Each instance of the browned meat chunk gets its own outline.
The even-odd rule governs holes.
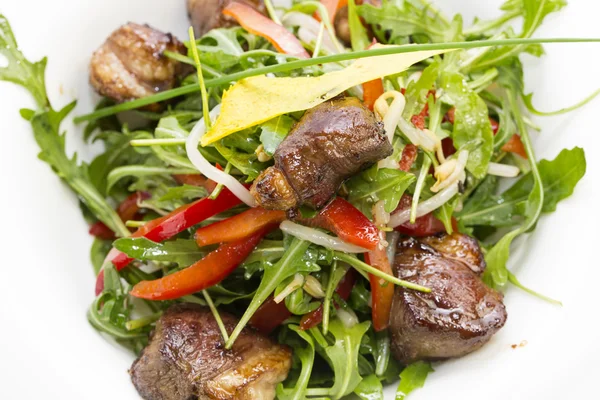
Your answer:
[[[147,346],[132,366],[130,372],[134,385],[144,400],[189,400],[193,399],[246,400],[274,400],[276,385],[285,379],[291,366],[291,352],[287,347],[279,345],[249,328],[240,335],[231,350],[226,350],[217,323],[209,309],[195,304],[178,304],[169,308],[159,320]],[[229,333],[233,330],[237,322],[235,317],[222,312],[220,314]]]
[[[478,243],[477,240],[467,235],[456,232],[450,235],[444,234],[425,237],[418,239],[423,243],[430,246],[439,252],[445,257],[459,261],[465,264],[475,273],[480,274],[483,272],[486,266],[485,260]]]
[[[341,41],[347,45],[349,45],[351,41],[351,37],[348,19],[348,6],[344,6],[338,10],[335,15],[334,24],[335,31],[337,36]]]
[[[187,7],[188,15],[195,32],[198,37],[215,28],[228,27],[236,25],[235,20],[222,14],[222,10],[233,0],[187,0]],[[237,2],[244,3],[254,8],[258,11],[264,14],[265,10],[263,0],[236,0]]]
[[[268,209],[290,210],[303,205],[316,209],[323,207],[336,192],[344,180],[354,175],[361,170],[392,154],[392,148],[384,132],[382,124],[376,121],[374,114],[363,105],[356,97],[334,99],[321,104],[306,112],[290,133],[279,146],[274,154],[275,166],[267,169],[258,176],[251,189],[252,194],[260,205]]]
[[[394,265],[395,274],[399,278],[428,287],[433,291],[429,293],[422,293],[397,287],[395,292],[390,319],[393,354],[399,361],[406,364],[419,360],[437,360],[461,356],[476,350],[488,341],[504,324],[507,317],[502,294],[486,286],[476,274],[463,261],[457,261],[456,256],[450,258],[428,245],[413,238],[406,238],[399,242]]]
[[[92,56],[90,67],[90,82],[99,94],[112,99],[118,103],[148,96],[161,91],[173,88],[180,77],[183,67],[181,63],[164,56],[163,51],[168,50],[174,52],[186,53],[185,46],[170,34],[165,34],[146,25],[128,23],[112,33],[105,42]]]

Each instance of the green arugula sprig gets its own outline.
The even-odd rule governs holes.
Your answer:
[[[21,110],[21,116],[30,122],[33,129],[34,137],[40,149],[39,158],[48,163],[57,174],[76,192],[80,199],[98,219],[104,223],[118,235],[126,236],[130,233],[117,214],[94,185],[91,181],[86,163],[78,164],[75,154],[71,159],[67,156],[65,146],[65,135],[60,133],[60,124],[75,106],[74,101],[57,112],[52,108],[48,99],[45,87],[45,75],[46,59],[33,63],[27,60],[19,49],[10,25],[4,16],[0,14],[0,53],[4,55],[8,61],[8,65],[0,69],[0,80],[10,81],[26,88],[34,98],[39,108],[37,111],[26,109]]]

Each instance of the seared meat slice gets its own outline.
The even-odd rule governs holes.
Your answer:
[[[406,364],[419,360],[437,360],[464,355],[477,349],[489,340],[504,324],[507,317],[502,294],[486,286],[476,274],[464,263],[448,257],[428,245],[413,238],[407,238],[399,242],[393,270],[398,278],[429,287],[432,293],[423,293],[397,287],[395,291],[390,321],[393,355],[401,362]]]
[[[228,27],[236,25],[235,20],[222,14],[222,10],[233,0],[187,0],[187,7],[188,15],[195,32],[198,37],[215,28]],[[246,4],[253,7],[258,11],[264,14],[265,10],[263,0],[234,0]]]
[[[90,65],[90,82],[99,94],[112,99],[117,102],[122,102],[144,97],[165,90],[173,88],[179,79],[183,69],[182,64],[163,55],[164,50],[183,53],[187,52],[185,46],[170,34],[166,34],[148,26],[129,23],[115,30],[101,47],[93,54]]]
[[[291,351],[286,347],[278,344],[249,328],[244,330],[230,350],[226,350],[216,321],[208,308],[192,304],[178,304],[169,308],[157,323],[149,343],[132,366],[130,372],[134,385],[144,400],[177,400],[206,399],[267,400],[274,399],[276,385],[285,379],[291,366]],[[231,315],[221,312],[221,316],[228,331],[232,332],[238,320]]]
[[[430,246],[439,252],[445,257],[459,261],[468,266],[471,270],[477,274],[482,274],[486,266],[485,260],[478,243],[477,240],[470,236],[456,232],[450,235],[444,233],[418,239],[423,243]]]
[[[349,45],[351,41],[351,37],[348,18],[348,6],[343,6],[336,12],[334,22],[334,26],[337,37],[341,40],[344,44]]]
[[[308,110],[277,149],[274,155],[275,166],[267,169],[258,176],[251,189],[252,194],[260,205],[268,209],[290,210],[304,205],[317,210],[325,205],[338,189],[343,181],[363,169],[392,154],[392,148],[384,132],[382,124],[376,121],[374,114],[355,97],[333,99]]]

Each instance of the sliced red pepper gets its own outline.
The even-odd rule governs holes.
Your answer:
[[[172,176],[179,184],[184,184],[192,186],[196,186],[205,188],[210,194],[216,187],[217,183],[211,180],[200,174],[178,174]]]
[[[233,193],[224,187],[219,196],[214,200],[207,197],[185,205],[160,218],[148,222],[131,235],[133,237],[144,237],[155,242],[159,242],[168,239],[185,230],[215,215],[242,203]],[[129,264],[133,259],[122,253],[115,250],[108,257],[118,271]],[[96,295],[100,294],[104,287],[104,282],[103,271],[101,271],[97,277],[96,288]]]
[[[277,24],[248,5],[236,2],[231,2],[222,10],[223,14],[233,17],[239,24],[249,32],[267,39],[280,52],[302,58],[310,58],[310,56],[303,47],[299,40],[290,32],[282,26]]]
[[[328,13],[330,21],[333,25],[336,13],[339,9],[347,4],[347,0],[320,0],[320,2],[326,9]],[[315,12],[313,16],[316,20],[320,22],[321,20],[319,13]],[[340,4],[345,3],[342,5]]]
[[[415,127],[422,130],[425,129],[425,120],[428,115],[429,111],[429,107],[428,103],[425,103],[424,107],[420,113],[411,117],[411,121]]]
[[[143,281],[136,284],[130,292],[132,296],[149,300],[170,300],[189,295],[210,287],[220,282],[232,273],[248,256],[258,244],[268,230],[264,229],[244,239],[222,245],[199,261],[187,268],[153,281]]]
[[[373,112],[375,102],[384,92],[383,84],[382,79],[374,79],[376,80],[369,81],[362,84],[363,88],[363,101],[365,105]]]
[[[510,152],[518,155],[526,159],[528,158],[526,151],[519,135],[514,133],[513,136],[502,146],[501,150],[506,152]]]
[[[353,269],[349,269],[339,283],[335,291],[343,300],[348,300],[357,278],[356,273]],[[318,308],[311,312],[306,314],[301,318],[300,329],[305,330],[312,328],[322,322],[323,318],[323,303]],[[333,303],[336,308],[339,308],[334,299]]]
[[[200,247],[217,243],[225,243],[235,241],[249,236],[265,227],[278,224],[287,218],[284,211],[276,210],[267,210],[258,206],[257,208],[252,208],[234,216],[198,229],[196,233],[196,241]]]
[[[414,224],[412,224],[408,221],[401,225],[397,226],[394,230],[406,235],[418,237],[428,236],[447,231],[446,230],[444,225],[440,220],[435,217],[433,213],[429,213],[416,219]],[[412,198],[408,195],[403,195],[398,206],[394,212],[405,210],[410,208],[412,204]],[[456,219],[452,218],[452,222],[454,230],[458,231]]]
[[[371,287],[372,309],[372,316],[374,331],[380,331],[386,329],[389,325],[390,314],[394,292],[394,285],[374,275],[369,274],[369,279]],[[390,275],[394,275],[387,256],[385,248],[378,248],[365,254],[365,262],[378,270]]]
[[[101,221],[97,221],[89,227],[89,234],[97,238],[104,240],[115,240],[116,238],[114,232]]]
[[[249,324],[262,333],[268,335],[276,328],[282,324],[285,320],[292,316],[292,314],[287,308],[284,302],[276,303],[271,295],[257,310],[250,319]]]
[[[417,157],[418,153],[418,149],[415,145],[411,144],[407,144],[403,149],[401,157],[399,164],[400,170],[407,172],[410,170]]]
[[[324,208],[318,215],[311,219],[302,220],[302,222],[328,230],[334,233],[343,240],[349,243],[371,250],[375,249],[379,242],[379,230],[366,216],[347,201],[339,197],[337,197]]]

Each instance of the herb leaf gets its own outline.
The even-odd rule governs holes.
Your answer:
[[[307,347],[294,346],[294,357],[298,357],[302,365],[302,369],[294,387],[292,388],[285,388],[281,382],[277,388],[277,398],[281,400],[302,400],[306,398],[306,392],[313,366],[315,357],[315,349],[313,339],[306,331],[300,330],[297,325],[288,325],[289,328],[298,334],[302,339],[308,343]]]
[[[493,152],[493,134],[488,114],[488,108],[480,96],[470,90],[463,75],[455,72],[445,72],[441,77],[441,87],[444,92],[442,99],[455,107],[455,120],[452,135],[454,145],[457,149],[464,148],[470,151],[466,169],[479,179],[486,175],[489,162]]]
[[[320,269],[313,260],[305,258],[310,242],[305,241],[294,238],[281,259],[273,265],[269,264],[264,264],[264,273],[259,286],[252,300],[226,344],[226,348],[231,348],[237,337],[253,315],[260,306],[282,281],[295,274],[301,272],[314,272]]]
[[[382,384],[378,377],[374,374],[362,378],[359,383],[354,390],[354,394],[355,394],[361,399],[365,400],[384,399],[383,388]]]
[[[158,243],[142,237],[143,238],[122,238],[115,241],[113,245],[118,250],[126,254],[130,257],[143,261],[157,261],[177,263],[181,267],[186,267],[201,259],[207,252],[200,249],[194,240],[179,239]]]
[[[263,145],[265,153],[272,156],[281,142],[285,139],[292,127],[295,121],[291,118],[285,115],[282,115],[264,123],[261,126],[261,131],[260,140]]]
[[[22,53],[18,49],[18,45],[12,31],[10,24],[4,15],[0,14],[0,54],[4,55],[8,61],[8,65],[4,67],[0,67],[0,80],[9,81],[22,86],[28,90],[34,98],[39,108],[44,108],[49,106],[45,85],[45,70],[47,59],[45,58],[37,62],[33,63],[26,59]]]
[[[434,371],[429,362],[419,361],[407,366],[400,374],[400,381],[395,398],[397,400],[404,400],[408,394],[409,394],[415,389],[423,387],[426,379],[429,373]]]
[[[379,169],[375,165],[374,167],[350,179],[346,184],[349,191],[348,200],[366,215],[371,217],[371,208],[373,204],[380,200],[384,202],[386,212],[391,212],[395,210],[399,203],[400,199],[408,187],[414,182],[415,178],[413,174],[399,170],[384,168]]]

